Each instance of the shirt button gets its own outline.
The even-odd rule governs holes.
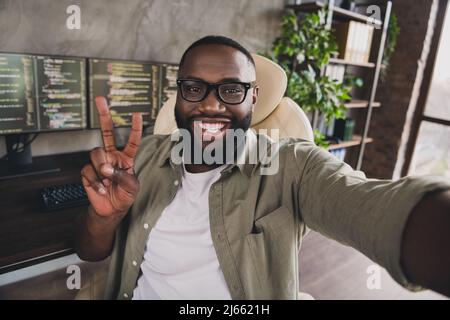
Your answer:
[[[128,298],[128,294],[126,293],[124,293],[123,296],[126,300]]]
[[[175,180],[174,183],[175,186],[178,186],[179,185],[179,181],[177,180]]]
[[[137,266],[137,263],[134,259],[132,262],[133,266]]]
[[[148,229],[149,226],[148,223],[144,223],[143,227],[145,228],[143,229]]]

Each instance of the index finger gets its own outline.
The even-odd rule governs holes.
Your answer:
[[[133,113],[132,118],[132,126],[129,138],[127,144],[123,150],[124,154],[133,159],[135,158],[138,148],[141,142],[143,121],[141,113]]]
[[[99,115],[99,121],[101,129],[103,142],[104,142],[104,147],[107,152],[116,151],[114,136],[113,127],[113,123],[105,97],[99,96],[95,98],[97,110]]]

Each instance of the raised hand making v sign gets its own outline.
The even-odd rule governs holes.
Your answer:
[[[120,151],[116,148],[114,138],[113,125],[106,99],[102,97],[96,97],[96,104],[99,116],[104,147],[97,147],[90,152],[91,163],[84,166],[81,172],[82,182],[90,202],[89,213],[85,218],[85,223],[82,222],[84,239],[89,239],[89,243],[84,243],[88,246],[81,245],[80,249],[88,256],[96,260],[108,255],[111,249],[115,229],[132,205],[139,190],[139,183],[134,173],[134,162],[141,139],[142,133],[142,115],[138,113],[133,114],[131,131],[128,142],[124,149]]]

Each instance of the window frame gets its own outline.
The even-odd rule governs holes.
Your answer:
[[[405,160],[402,166],[401,173],[402,177],[407,176],[411,170],[411,166],[421,125],[424,121],[427,122],[444,125],[450,127],[450,120],[433,117],[425,115],[425,111],[427,103],[434,72],[437,54],[439,49],[440,42],[446,16],[448,13],[450,18],[450,12],[447,13],[448,0],[439,0],[434,34],[433,35],[429,54],[424,72],[423,79],[419,93],[416,109],[413,115],[409,138],[406,145]]]

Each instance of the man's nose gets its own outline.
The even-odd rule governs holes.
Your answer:
[[[216,95],[216,94],[215,90],[211,90],[208,94],[202,102],[201,100],[200,106],[199,108],[202,113],[208,114],[212,114],[221,113],[225,111],[225,106],[221,104]]]

